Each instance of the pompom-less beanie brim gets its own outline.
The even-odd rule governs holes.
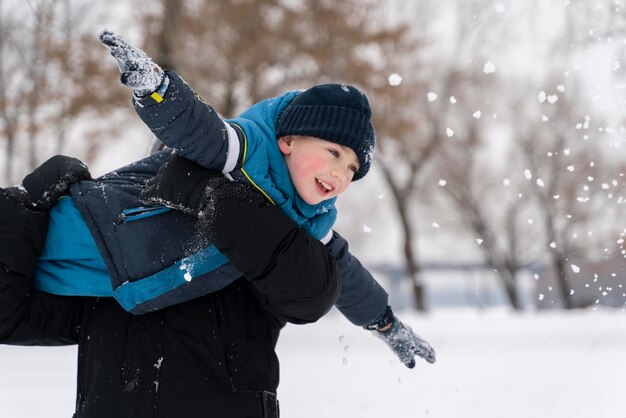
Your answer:
[[[345,85],[333,84],[327,84],[314,87],[300,94],[282,113],[277,123],[276,130],[277,138],[292,135],[298,135],[315,137],[345,146],[353,150],[357,156],[360,167],[353,177],[353,181],[357,180],[366,175],[370,168],[375,139],[374,130],[370,122],[371,112],[366,96],[354,87]]]

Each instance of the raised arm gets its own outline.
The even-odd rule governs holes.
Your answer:
[[[243,152],[242,142],[243,134],[238,127],[226,123],[213,108],[202,100],[180,76],[173,71],[164,71],[141,50],[131,45],[121,37],[109,31],[103,31],[99,36],[102,43],[109,48],[111,54],[117,61],[121,74],[121,82],[134,90],[133,100],[134,106],[138,114],[159,140],[171,148],[175,148],[182,155],[206,168],[227,173],[237,169]]]

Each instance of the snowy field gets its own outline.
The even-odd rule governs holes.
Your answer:
[[[283,334],[279,347],[282,380],[279,392],[283,418],[342,418],[346,417],[375,418],[443,417],[448,418],[626,418],[626,312],[606,309],[565,312],[528,313],[514,315],[498,310],[482,311],[437,310],[426,317],[404,312],[398,315],[433,344],[439,355],[435,366],[421,362],[410,371],[396,361],[384,345],[334,312],[317,324],[304,326],[289,326]],[[73,410],[76,366],[74,348],[29,348],[0,346],[0,418],[70,418]]]

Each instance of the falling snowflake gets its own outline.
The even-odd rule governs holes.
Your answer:
[[[538,100],[540,103],[544,103],[546,100],[546,95],[545,91],[541,91],[538,95]]]
[[[449,128],[446,129],[446,134],[448,137],[452,137],[454,134],[454,130],[453,130]]]
[[[524,172],[524,176],[527,180],[531,180],[532,178],[532,174],[530,170],[528,169],[527,168]]]
[[[475,112],[474,112],[472,116],[476,119],[480,119],[481,115],[481,111],[477,111]]]
[[[391,86],[396,86],[400,85],[402,81],[402,77],[398,74],[397,73],[393,73],[388,77],[388,81]]]
[[[484,68],[483,70],[485,74],[490,74],[495,72],[496,70],[496,69],[495,65],[491,62],[487,62],[484,66]]]
[[[436,98],[438,97],[436,93],[432,92],[430,92],[427,94],[427,98],[429,102],[433,102],[438,99]]]
[[[571,268],[574,273],[579,273],[580,271],[580,267],[574,264],[571,264]]]

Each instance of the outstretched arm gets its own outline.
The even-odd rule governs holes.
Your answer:
[[[326,313],[334,303],[350,321],[371,331],[375,336],[380,337],[407,367],[414,368],[416,355],[431,363],[435,362],[435,352],[429,344],[396,318],[388,305],[388,295],[371,275],[349,251],[348,242],[335,232],[326,247],[300,229],[275,206],[268,206],[259,194],[252,192],[244,185],[226,180],[217,173],[207,171],[197,164],[178,156],[173,156],[147,185],[140,198],[147,203],[161,202],[197,217],[199,227],[246,277],[254,283],[268,298],[271,309],[292,322],[312,322]],[[187,180],[180,184],[180,178]]]
[[[353,323],[372,331],[373,335],[382,339],[407,367],[411,368],[415,366],[415,356],[421,357],[431,364],[435,362],[435,351],[427,342],[413,332],[409,326],[405,325],[396,318],[388,304],[388,295],[370,273],[350,251],[347,241],[337,233],[333,231],[333,236],[326,246],[330,254],[335,258],[342,277],[342,291],[336,303],[337,308]]]
[[[109,48],[111,54],[117,61],[121,74],[121,82],[135,91],[133,101],[138,114],[159,140],[168,146],[177,149],[180,154],[206,168],[227,173],[237,168],[243,152],[243,134],[239,129],[223,121],[217,112],[200,98],[181,77],[173,71],[164,71],[147,56],[145,52],[131,45],[119,35],[105,30],[99,36],[102,43]]]

